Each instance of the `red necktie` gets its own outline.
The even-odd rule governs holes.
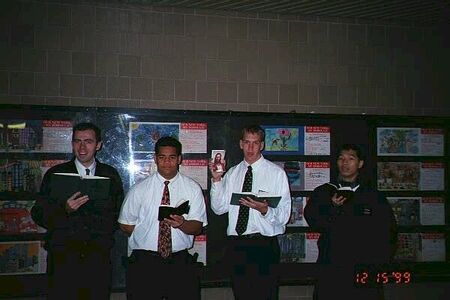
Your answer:
[[[171,232],[171,226],[165,222],[161,221],[160,221],[159,225],[158,246],[158,251],[163,258],[167,258],[171,253],[172,249]],[[162,205],[169,205],[170,203],[170,198],[169,191],[168,187],[169,181],[165,181],[164,184],[165,184],[163,192],[163,194],[161,202]]]

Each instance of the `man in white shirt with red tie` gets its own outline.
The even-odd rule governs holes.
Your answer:
[[[207,221],[205,203],[201,187],[193,180],[179,173],[178,168],[181,162],[182,145],[179,141],[171,137],[161,137],[155,145],[155,160],[157,167],[157,172],[132,187],[126,197],[118,220],[122,230],[129,235],[128,244],[128,266],[126,278],[126,290],[128,299],[160,299],[164,297],[170,299],[200,299],[200,291],[198,273],[195,269],[196,265],[187,250],[192,247],[194,236],[200,234]],[[189,201],[190,208],[188,213],[180,215],[174,214],[158,222],[159,205],[169,205],[175,208],[185,201]]]
[[[210,169],[212,175],[211,194],[211,208],[218,215],[228,213],[228,246],[225,255],[225,264],[232,267],[231,279],[234,296],[236,300],[253,299],[276,299],[278,295],[278,280],[271,267],[279,262],[280,251],[276,235],[285,233],[285,226],[291,214],[291,200],[288,179],[284,170],[275,164],[265,159],[261,153],[264,147],[265,131],[258,125],[243,128],[240,143],[244,156],[244,161],[229,169],[222,178],[223,173],[215,171],[211,162]],[[260,202],[247,198],[240,198],[240,205],[234,205],[230,204],[232,192],[250,191],[254,193],[263,192],[274,195],[280,195],[281,199],[277,207],[269,207],[267,202]]]

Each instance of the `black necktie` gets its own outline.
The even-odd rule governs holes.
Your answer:
[[[88,168],[85,169],[86,175],[90,175],[90,169]]]
[[[248,222],[249,212],[249,207],[241,205],[239,209],[238,219],[236,224],[236,228],[235,228],[238,235],[241,235],[246,231]],[[252,188],[252,167],[248,166],[247,172],[246,172],[242,189],[243,192],[251,192]]]

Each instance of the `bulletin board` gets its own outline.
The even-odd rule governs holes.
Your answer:
[[[278,237],[282,252],[282,261],[278,267],[286,282],[310,282],[321,269],[314,263],[317,253],[316,243],[318,230],[307,226],[302,214],[303,208],[314,187],[336,177],[336,149],[343,143],[362,144],[367,156],[362,176],[368,178],[373,188],[386,193],[397,214],[403,252],[397,255],[398,262],[412,268],[424,280],[449,276],[449,206],[448,187],[450,118],[391,116],[259,113],[203,111],[159,110],[115,108],[2,105],[0,111],[0,190],[0,285],[7,288],[0,291],[0,296],[36,295],[45,294],[45,253],[42,248],[45,232],[34,224],[16,224],[5,217],[11,207],[21,209],[25,215],[31,208],[34,194],[38,192],[40,180],[49,166],[71,159],[71,127],[80,122],[93,122],[102,129],[103,146],[96,158],[115,167],[121,176],[125,191],[156,170],[152,164],[154,142],[162,135],[173,135],[183,142],[183,163],[179,170],[198,181],[203,189],[208,211],[208,225],[193,249],[203,261],[200,265],[203,285],[220,285],[227,281],[220,270],[226,242],[227,215],[214,215],[209,204],[210,175],[206,167],[213,150],[226,150],[227,169],[243,160],[239,144],[242,127],[253,124],[261,125],[266,132],[264,156],[284,168],[290,180],[293,212],[285,234]],[[115,233],[116,242],[113,251],[113,290],[124,290],[125,280],[127,237],[119,231]],[[406,168],[416,170],[422,178],[416,179],[409,189],[393,183],[405,181],[400,173],[388,176],[381,170],[402,170]],[[32,257],[25,258],[31,261],[25,268],[11,264],[12,257],[25,249]],[[439,249],[432,248],[437,242]]]

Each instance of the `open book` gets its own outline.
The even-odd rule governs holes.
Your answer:
[[[232,193],[231,202],[232,205],[240,205],[239,200],[242,198],[250,197],[253,200],[257,201],[262,202],[265,200],[267,201],[269,206],[273,208],[276,208],[281,199],[281,196],[268,194],[269,193],[262,193],[256,194],[249,192],[235,192],[237,193]]]
[[[163,205],[159,206],[158,220],[161,221],[165,219],[163,218],[170,218],[170,215],[181,215],[186,214],[190,211],[189,201],[185,201],[176,207],[169,206],[167,205]]]
[[[347,186],[341,187],[339,187],[331,183],[327,183],[331,186],[334,187],[335,191],[334,191],[337,195],[339,197],[343,196],[344,197],[348,200],[351,200],[353,197],[354,193],[359,186],[359,184],[357,187],[353,188]]]
[[[109,194],[111,182],[110,178],[98,176],[81,176],[76,173],[52,173],[50,181],[50,197],[57,200],[59,202],[64,202],[75,193],[79,191],[83,195],[88,195],[90,199],[88,202],[96,202],[95,204],[91,204],[88,206],[96,206],[94,207],[104,206],[100,203],[109,198]]]

